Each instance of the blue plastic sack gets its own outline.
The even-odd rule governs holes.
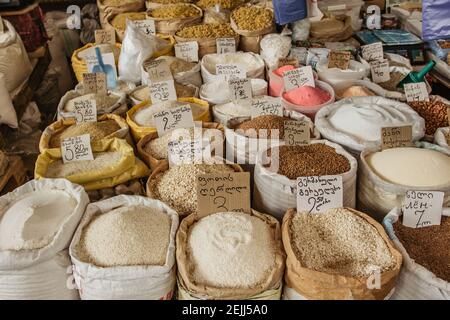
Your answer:
[[[276,21],[279,25],[282,25],[300,20],[301,20],[307,17],[307,7],[306,0],[272,0],[275,13],[275,17]]]
[[[427,41],[441,39],[445,39],[450,38],[450,0],[422,0],[422,38]]]

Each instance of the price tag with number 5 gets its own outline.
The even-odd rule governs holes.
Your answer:
[[[85,134],[83,135],[68,138],[61,141],[61,151],[63,163],[66,163],[74,161],[79,161],[92,160],[94,159],[91,146],[90,139],[90,134]]]

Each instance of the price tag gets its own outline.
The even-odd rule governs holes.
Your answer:
[[[330,49],[324,48],[311,48],[307,50],[306,61],[306,65],[309,65],[315,68],[318,62],[322,59],[326,59],[329,55]]]
[[[386,59],[382,60],[378,60],[370,62],[371,70],[371,74],[373,82],[378,83],[384,82],[390,80],[389,63],[390,62]]]
[[[385,149],[399,147],[407,147],[412,145],[412,126],[402,126],[398,127],[385,127],[381,128],[381,132],[382,144],[381,146],[383,150]]]
[[[418,83],[412,83],[404,84],[404,88],[407,102],[420,101],[429,101],[429,97],[425,82],[420,82]]]
[[[291,65],[297,68],[299,67],[299,62],[297,58],[293,57],[289,57],[285,58],[279,58],[278,61],[278,68],[279,68],[286,65]]]
[[[310,86],[315,87],[313,72],[311,66],[306,66],[284,72],[283,77],[285,90],[286,92],[303,86]]]
[[[95,43],[98,44],[106,44],[115,45],[116,43],[116,37],[115,30],[113,29],[101,29],[99,30],[95,30],[95,35],[94,33],[95,39]]]
[[[217,64],[216,67],[216,75],[220,76],[226,81],[227,81],[231,79],[241,79],[246,78],[246,73],[245,69],[241,66],[236,64]]]
[[[194,122],[192,112],[190,105],[184,105],[172,108],[158,112],[153,115],[159,137],[163,136],[167,132],[179,128],[189,128],[194,127]]]
[[[343,70],[347,70],[349,66],[350,62],[351,54],[349,51],[331,51],[328,58],[328,68],[338,68]]]
[[[362,46],[361,47],[361,51],[363,59],[370,62],[370,61],[379,60],[383,60],[384,56],[383,51],[383,47],[382,42],[378,42],[370,44]]]
[[[168,142],[168,158],[170,166],[175,166],[185,164],[202,164],[202,144],[201,140],[188,138],[190,139],[177,140],[173,140]]]
[[[251,112],[251,117],[254,118],[260,116],[266,115],[270,115],[283,116],[283,106],[280,98],[264,96],[252,99]]]
[[[230,100],[234,101],[239,100],[247,100],[252,98],[252,90],[251,83],[250,79],[246,78],[244,79],[232,79],[228,80],[230,97]]]
[[[141,30],[145,34],[149,36],[156,36],[155,21],[150,19],[146,19],[144,20],[133,20],[133,22],[137,28]]]
[[[216,40],[216,44],[217,50],[215,51],[219,54],[229,53],[233,53],[236,52],[236,47],[235,38],[217,38]]]
[[[69,163],[67,162],[77,161],[94,160],[94,159],[90,142],[90,134],[86,134],[82,135],[68,138],[61,141],[61,151],[63,163]]]
[[[174,82],[174,80],[169,80],[165,81],[157,82],[152,82],[149,84],[150,94],[150,98],[152,102],[153,103],[157,103],[165,101],[173,101],[177,100],[177,96],[175,87]]]
[[[442,208],[443,206],[444,192],[426,191],[410,191],[412,190],[406,192],[402,207],[403,217],[403,225],[412,228],[418,228],[441,224]]]
[[[93,99],[85,99],[76,101],[73,102],[75,116],[76,118],[76,123],[91,122],[96,122],[97,120],[97,114],[96,101]]]
[[[143,65],[144,70],[146,70],[148,75],[149,82],[159,82],[163,81],[172,80],[173,78],[169,65],[166,60],[160,59],[158,60],[154,60],[146,61]]]
[[[191,41],[189,42],[183,42],[175,44],[175,54],[177,58],[184,59],[185,61],[192,62],[197,62],[199,61],[198,52],[199,46],[198,48],[198,43],[195,41]]]
[[[233,211],[251,213],[250,202],[250,174],[247,172],[235,172],[231,173],[205,174],[197,176],[197,183],[198,217],[203,217],[216,212],[228,212]]]
[[[83,76],[83,86],[84,94],[96,93],[102,95],[106,96],[107,95],[107,91],[106,74],[104,73],[84,73]]]
[[[308,122],[304,121],[294,120],[288,120],[284,122],[284,140],[286,145],[291,146],[304,145],[309,143],[310,139],[310,130]]]
[[[334,175],[330,175],[328,176],[321,176],[301,177],[297,178],[297,212],[319,213],[331,209],[343,206],[343,193],[342,176]]]

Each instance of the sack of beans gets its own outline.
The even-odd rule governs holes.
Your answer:
[[[133,106],[143,103],[145,101],[149,101],[151,104],[150,89],[148,85],[139,86],[128,95],[131,101]],[[175,82],[174,84],[177,97],[180,98],[198,98],[199,88],[193,85],[189,84],[182,84]]]
[[[396,289],[391,299],[394,300],[450,300],[450,257],[448,247],[450,236],[450,208],[443,208],[441,221],[440,225],[429,226],[420,228],[411,228],[403,225],[401,219],[402,213],[400,209],[396,207],[390,211],[388,215],[383,219],[383,224],[389,236],[403,256],[403,265],[396,285]]]
[[[280,226],[279,222],[271,216],[252,210],[252,213],[234,212],[220,212],[199,217],[195,214],[191,214],[183,220],[177,233],[177,243],[176,256],[178,268],[177,280],[178,284],[178,300],[279,300],[281,295],[282,280],[285,256],[282,248]]]
[[[184,27],[200,24],[202,21],[203,11],[198,7],[189,3],[177,3],[173,4],[162,4],[147,11],[147,19],[155,21],[155,28],[157,33],[173,35],[178,30]]]
[[[179,222],[178,214],[163,202],[139,196],[127,196],[121,195],[103,201],[92,203],[87,207],[86,212],[77,229],[70,245],[70,254],[74,267],[75,282],[82,300],[108,300],[115,299],[138,300],[171,300],[176,282],[175,249],[175,237]]]
[[[211,174],[231,172],[243,172],[242,168],[238,165],[233,164],[225,165],[223,159],[218,159],[220,163],[209,164],[205,163],[199,164],[185,164],[169,167],[168,161],[161,163],[157,169],[153,170],[147,182],[146,189],[146,193],[149,198],[158,199],[169,205],[177,212],[180,218],[197,212],[198,205],[197,200],[196,180],[198,175],[205,174]]]
[[[120,13],[131,12],[137,12],[143,10],[145,6],[144,0],[97,0],[97,5],[99,12],[99,19],[102,26],[104,28],[107,21],[107,17],[111,15],[116,15]]]
[[[129,128],[125,120],[119,116],[114,114],[105,114],[98,117],[97,122],[85,122],[77,124],[74,118],[66,119],[62,119],[55,122],[46,127],[41,136],[39,143],[39,149],[42,153],[45,149],[56,148],[60,148],[62,140],[84,134],[90,134],[91,142],[107,139],[115,138],[126,139],[128,143],[133,143],[129,132]]]
[[[206,122],[202,122],[202,128],[179,128],[166,133],[161,137],[159,137],[157,132],[150,133],[142,138],[137,145],[137,150],[140,157],[153,171],[163,162],[168,161],[168,142],[175,140],[190,140],[197,139],[202,141],[202,151],[205,156],[215,156],[215,151],[219,152],[218,156],[223,157],[225,153],[224,150],[224,128],[220,123]]]
[[[354,155],[358,156],[364,149],[376,147],[381,145],[381,127],[404,126],[411,125],[413,142],[419,140],[425,135],[425,121],[419,114],[410,108],[407,104],[377,96],[370,96],[368,97],[356,97],[344,99],[321,108],[317,113],[315,119],[315,124],[323,137],[341,145]]]
[[[354,208],[355,204],[356,194],[357,160],[347,152],[340,146],[326,140],[315,140],[308,145],[300,146],[289,146],[283,145],[271,148],[258,154],[254,171],[254,185],[253,204],[256,209],[271,214],[277,218],[281,219],[288,209],[296,207],[297,192],[296,181],[298,177],[330,175],[338,175],[342,176],[343,189],[343,202],[344,206]]]
[[[255,79],[253,78],[265,79],[265,67],[264,62],[260,56],[251,52],[236,52],[232,53],[218,54],[214,53],[206,55],[202,60],[201,65],[201,73],[203,78],[204,84],[212,81],[223,80],[223,77],[220,75],[216,75],[216,64],[234,64],[238,65],[245,70],[246,74],[246,78]]]
[[[437,129],[435,134],[434,137],[434,141],[436,144],[445,148],[448,148],[450,152],[450,127],[443,127]]]
[[[78,291],[73,288],[71,278],[73,278],[70,258],[67,250],[73,235],[89,201],[87,194],[81,186],[73,184],[64,179],[44,179],[31,181],[0,198],[0,300],[13,299],[38,300],[75,300],[79,299]]]
[[[382,150],[378,148],[367,149],[362,152],[359,159],[360,169],[358,173],[358,207],[366,212],[379,221],[395,207],[400,207],[407,190],[431,190],[444,192],[444,206],[450,206],[450,150],[427,142],[417,142],[411,147],[394,148]]]
[[[282,228],[282,238],[287,257],[286,263],[285,284],[283,298],[289,300],[378,300],[389,299],[395,289],[396,280],[400,272],[402,261],[402,255],[395,248],[381,225],[364,213],[348,208],[334,208],[318,214],[303,212],[297,213],[296,209],[289,209],[283,217]]]
[[[199,92],[200,98],[208,102],[212,106],[221,104],[225,104],[231,102],[230,97],[229,87],[228,83],[224,80],[215,80],[209,82],[202,85]],[[252,96],[258,96],[267,95],[267,82],[262,79],[250,79],[252,91]],[[219,112],[222,114],[215,113],[213,107],[214,121],[219,122],[225,125],[228,120],[222,116],[223,112]],[[237,113],[236,116],[240,116]],[[231,115],[234,113],[230,113]]]

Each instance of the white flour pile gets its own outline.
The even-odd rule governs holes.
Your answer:
[[[166,261],[167,249],[168,249],[171,225],[171,218],[166,214],[141,205],[122,207],[96,217],[84,228],[77,249],[78,255],[82,261],[88,262],[100,267],[105,267],[139,265],[164,265]]]
[[[273,236],[268,225],[257,217],[242,213],[232,212],[224,212],[210,215],[200,220],[191,227],[188,240],[189,246],[189,260],[190,268],[193,272],[194,281],[203,284],[226,288],[250,288],[262,283],[275,265],[275,245]]]
[[[71,215],[77,204],[76,200],[67,192],[60,190],[41,190],[25,194],[19,198],[7,208],[0,221],[0,250],[29,250],[42,248],[50,244],[63,222]]]

